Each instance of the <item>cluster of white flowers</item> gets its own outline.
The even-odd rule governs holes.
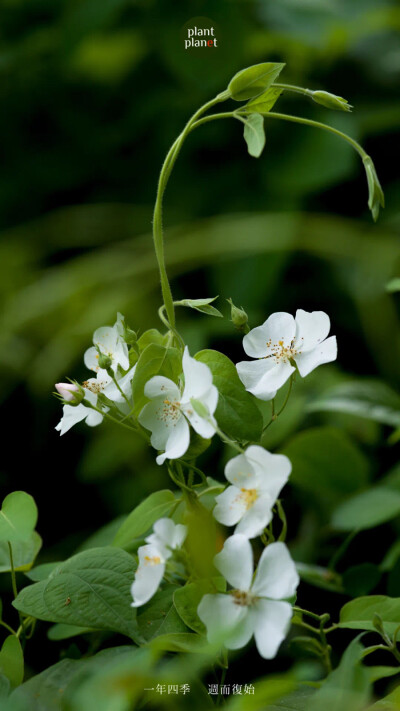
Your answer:
[[[225,476],[229,484],[217,498],[213,514],[218,523],[235,527],[234,533],[226,540],[222,551],[215,556],[215,566],[233,588],[226,593],[204,595],[198,607],[198,615],[206,627],[209,642],[222,642],[229,650],[245,646],[253,635],[259,652],[266,660],[274,657],[289,628],[292,612],[290,600],[295,594],[299,579],[286,545],[282,542],[270,543],[262,553],[253,582],[253,553],[250,540],[262,534],[271,521],[277,499],[291,472],[291,464],[287,456],[270,453],[260,445],[251,445],[225,465]],[[321,364],[335,360],[337,354],[336,337],[328,337],[331,322],[325,313],[298,310],[295,318],[287,313],[276,313],[243,337],[243,346],[247,355],[258,360],[239,362],[236,367],[240,378],[247,390],[260,400],[271,400],[296,369],[303,378]],[[152,376],[143,387],[147,401],[137,418],[141,426],[151,432],[150,442],[158,452],[157,463],[181,458],[190,446],[190,427],[203,438],[209,438],[219,431],[215,416],[219,394],[208,366],[191,357],[186,346],[182,358],[182,376],[177,383],[161,375]],[[132,386],[136,366],[130,367],[128,346],[124,339],[125,329],[123,317],[119,314],[115,326],[97,329],[93,338],[94,346],[86,350],[84,364],[97,374],[81,385],[60,383],[55,386],[64,400],[63,416],[56,428],[62,435],[81,419],[91,426],[98,425],[113,406],[124,416],[133,413]],[[162,581],[168,562],[183,545],[187,534],[186,527],[163,517],[154,524],[153,532],[138,550],[139,563],[131,589],[133,607],[144,605],[153,597]]]

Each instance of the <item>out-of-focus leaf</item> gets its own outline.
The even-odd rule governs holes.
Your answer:
[[[400,291],[400,278],[393,278],[386,286],[386,290],[390,293],[396,292]]]
[[[331,711],[343,711],[347,709],[354,711],[364,711],[370,698],[371,690],[371,685],[368,672],[361,662],[364,648],[358,639],[354,639],[344,653],[338,667],[331,673],[312,697],[306,711],[320,711],[325,708]]]
[[[369,711],[399,711],[400,707],[400,684],[387,696],[386,696],[369,707]]]
[[[349,568],[344,572],[342,577],[344,587],[346,592],[353,597],[356,597],[369,594],[377,585],[381,577],[381,573],[379,567],[371,563],[363,563]]]
[[[279,709],[281,711],[288,711],[292,709],[296,711],[305,711],[305,701],[309,696],[307,689],[303,695],[302,690],[294,690],[297,684],[293,677],[288,674],[282,676],[273,675],[260,679],[254,681],[254,694],[240,694],[232,697],[229,701],[226,707],[230,711],[275,711]]]
[[[345,604],[340,613],[339,627],[353,629],[376,631],[373,622],[375,615],[379,615],[382,620],[384,629],[389,635],[393,634],[395,630],[400,624],[400,598],[392,598],[380,595],[376,595],[357,598]]]
[[[162,490],[153,493],[142,502],[130,513],[117,532],[113,541],[113,546],[118,546],[122,548],[129,547],[134,539],[147,532],[158,519],[169,515],[176,502],[174,495],[170,490]]]
[[[91,628],[86,628],[68,624],[64,623],[58,623],[49,628],[47,635],[50,640],[57,641],[67,639],[84,634],[98,631]]]
[[[39,582],[48,578],[55,569],[63,563],[61,561],[52,562],[46,563],[36,566],[32,569],[26,573],[27,577],[31,580],[35,582]]]
[[[332,388],[318,398],[307,405],[308,412],[322,411],[341,412],[355,415],[395,427],[400,426],[400,396],[384,383],[377,381],[354,381],[341,384]]]
[[[377,486],[360,493],[340,504],[333,513],[332,520],[333,527],[339,530],[349,531],[351,530],[372,528],[389,520],[400,514],[400,492],[381,486]]]
[[[296,562],[296,568],[301,580],[314,586],[317,587],[335,592],[343,593],[343,588],[342,579],[340,575],[334,571],[318,566]]]
[[[367,482],[369,469],[368,462],[364,456],[343,431],[330,427],[319,427],[302,432],[295,436],[283,450],[292,463],[291,483],[329,502],[335,502],[363,486]]]

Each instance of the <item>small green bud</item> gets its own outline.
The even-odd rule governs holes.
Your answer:
[[[127,327],[125,327],[123,337],[125,341],[128,345],[134,346],[136,344],[137,340],[137,333],[131,329]]]
[[[236,329],[241,332],[248,333],[249,329],[248,324],[248,316],[246,312],[241,308],[236,307],[233,303],[232,299],[226,299],[231,306],[231,320]]]
[[[322,90],[317,90],[315,91],[310,91],[309,94],[313,100],[317,103],[328,108],[335,110],[339,110],[347,112],[351,112],[353,106],[349,104],[347,100],[339,96],[333,94],[329,92]]]
[[[196,413],[197,414],[201,417],[206,419],[210,417],[210,414],[208,408],[200,401],[194,398],[191,398],[190,401],[193,408]]]
[[[365,168],[368,184],[369,195],[368,206],[372,214],[374,222],[376,221],[379,215],[380,207],[384,208],[385,204],[384,194],[379,180],[376,171],[374,164],[370,156],[363,156],[363,163]]]
[[[98,364],[101,369],[108,370],[111,368],[112,363],[112,359],[108,355],[104,354],[98,349]]]

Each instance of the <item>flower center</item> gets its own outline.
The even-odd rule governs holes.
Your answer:
[[[109,381],[95,381],[97,382],[84,381],[82,384],[83,387],[95,394],[98,394],[102,392],[106,387],[109,383]]]
[[[247,510],[253,506],[258,497],[258,493],[257,489],[251,489],[241,488],[240,498],[245,504]]]
[[[266,358],[274,358],[277,363],[281,362],[285,363],[289,363],[291,359],[292,359],[301,352],[296,348],[294,338],[289,345],[285,343],[284,339],[279,340],[278,342],[273,344],[271,339],[266,343],[267,347],[272,352]]]
[[[145,556],[144,558],[145,562],[145,565],[156,565],[160,564],[161,560],[160,556],[152,556],[154,557],[149,556]]]
[[[256,598],[250,592],[238,590],[233,590],[229,592],[234,597],[234,603],[240,606],[250,606],[254,602]]]
[[[161,407],[158,411],[158,415],[160,419],[167,423],[175,424],[179,419],[181,415],[180,402],[178,401],[171,401],[168,399],[164,399]]]

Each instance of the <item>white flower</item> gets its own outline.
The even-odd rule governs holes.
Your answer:
[[[121,315],[118,313],[118,318],[113,327],[100,327],[94,332],[93,339],[94,346],[87,349],[84,355],[84,360],[86,367],[97,373],[101,380],[105,379],[107,376],[106,370],[100,368],[98,364],[99,355],[96,346],[102,354],[108,356],[111,360],[111,369],[116,372],[119,364],[123,370],[129,369],[129,359],[127,346],[122,337]]]
[[[87,389],[96,394],[102,393],[110,400],[116,403],[127,403],[122,393],[123,393],[128,400],[132,398],[132,381],[136,368],[136,363],[125,375],[121,376],[119,374],[115,374],[115,379],[118,384],[118,386],[106,371],[100,370],[96,377],[97,378],[91,378],[84,382],[83,386]]]
[[[103,419],[103,415],[95,410],[81,403],[77,405],[63,405],[63,415],[55,430],[60,431],[60,435],[64,434],[76,424],[85,419],[86,424],[93,427],[99,425]],[[96,407],[98,395],[85,388],[84,398]],[[109,408],[104,408],[105,413]]]
[[[275,397],[277,391],[287,380],[296,368],[291,364],[293,360],[303,378],[318,366],[335,360],[337,356],[337,345],[335,336],[327,338],[330,328],[330,320],[327,314],[321,311],[307,312],[300,309],[296,313],[296,318],[285,312],[274,313],[262,325],[251,330],[243,339],[243,346],[247,355],[258,360],[239,362],[236,367],[240,378],[247,390],[262,400],[269,400]]]
[[[190,438],[189,422],[198,434],[204,438],[210,438],[215,432],[216,423],[213,416],[218,402],[218,390],[212,383],[212,373],[206,364],[202,363],[191,357],[187,347],[185,347],[182,362],[185,385],[182,393],[177,385],[171,380],[163,376],[154,376],[145,385],[144,394],[152,401],[144,406],[138,418],[140,423],[152,432],[151,443],[156,450],[166,450],[156,458],[157,463],[161,464],[167,459],[175,459],[181,457],[188,449]]]
[[[247,448],[245,452],[229,460],[225,468],[225,476],[231,484],[223,493],[216,497],[217,504],[213,511],[214,518],[221,523],[228,526],[236,524],[235,533],[244,534],[247,538],[252,538],[261,534],[272,518],[272,508],[281,490],[288,480],[291,470],[290,460],[284,455],[272,454],[259,445],[252,445]]]
[[[266,659],[272,659],[276,654],[280,645],[288,631],[292,615],[292,606],[287,600],[295,594],[299,579],[294,563],[285,544],[281,542],[271,543],[262,553],[253,584],[253,555],[250,541],[241,534],[237,534],[226,540],[223,550],[214,559],[215,565],[234,589],[226,594],[206,594],[202,599],[197,610],[199,617],[206,626],[209,643],[223,643],[229,649],[238,649],[246,645],[254,634],[256,646],[261,656]]]
[[[163,577],[165,571],[166,561],[172,556],[173,551],[181,547],[185,539],[187,532],[186,526],[180,524],[176,524],[170,519],[166,518],[162,518],[155,523],[153,529],[154,532],[146,538],[147,545],[141,546],[138,550],[139,564],[135,574],[135,578],[131,588],[131,593],[133,598],[132,607],[138,607],[143,605],[151,599],[156,592]]]
[[[77,400],[77,396],[80,396],[80,391],[79,387],[75,384],[71,383],[56,383],[55,388],[65,401],[73,402]]]

